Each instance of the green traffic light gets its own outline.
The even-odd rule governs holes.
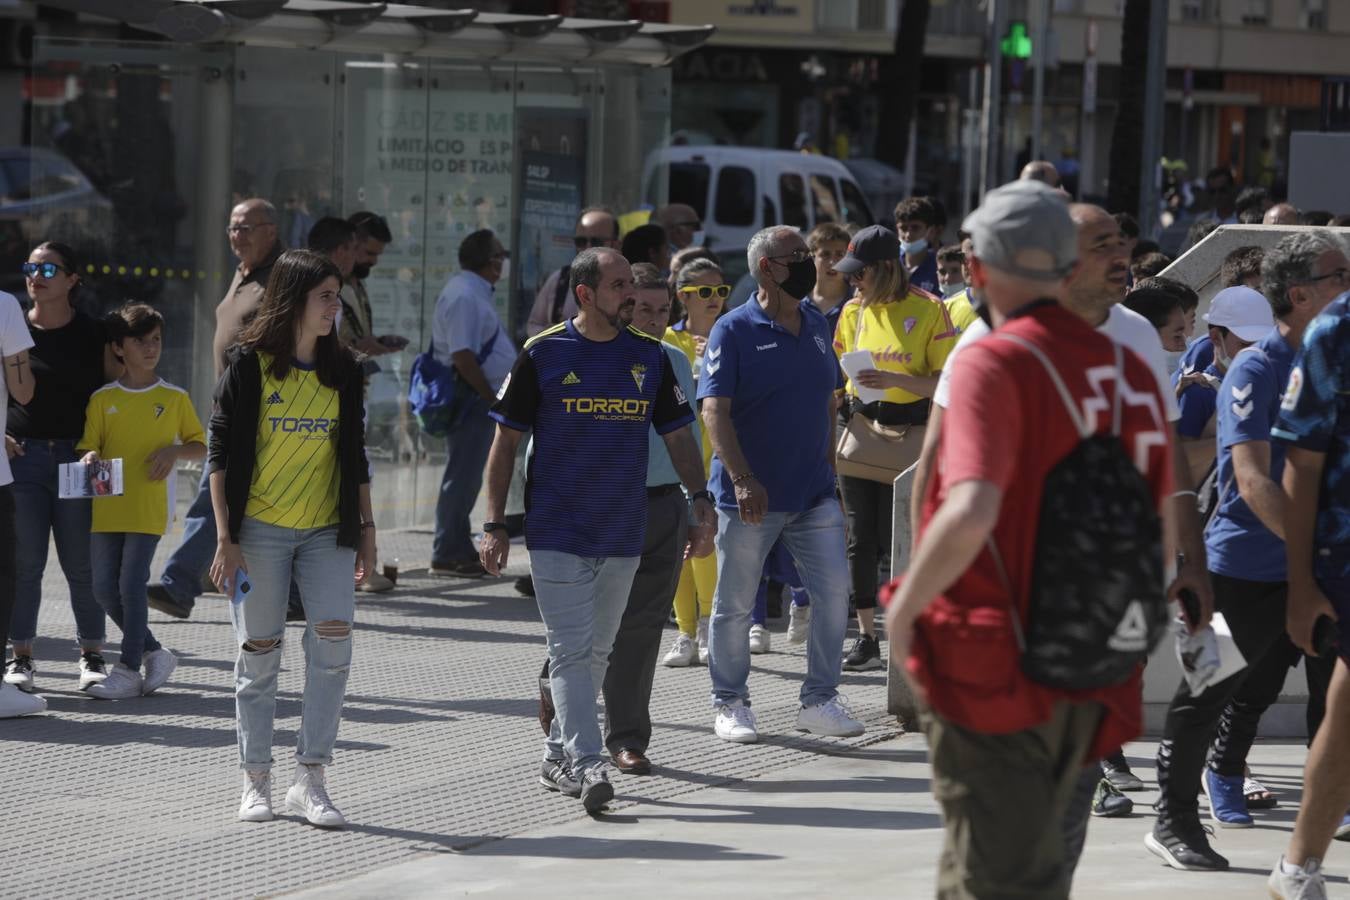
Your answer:
[[[1028,34],[1026,22],[1016,21],[1011,23],[1008,35],[1001,40],[1001,50],[1004,57],[1016,59],[1029,59],[1032,52],[1032,42]]]

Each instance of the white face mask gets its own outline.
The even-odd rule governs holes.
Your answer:
[[[1222,341],[1213,341],[1214,355],[1214,360],[1222,370],[1226,371],[1232,363],[1232,357],[1228,355]]]
[[[944,298],[950,298],[965,290],[966,286],[964,282],[952,282],[939,285],[940,291]]]
[[[1179,368],[1182,358],[1185,354],[1185,351],[1164,351],[1166,362],[1167,371],[1169,375],[1174,372]]]
[[[503,285],[509,285],[510,281],[510,265],[511,261],[509,257],[502,261],[501,274],[499,283]]]
[[[705,246],[706,238],[706,232],[701,229],[694,232],[691,238],[690,246],[699,247]]]

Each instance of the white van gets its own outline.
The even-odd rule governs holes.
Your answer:
[[[726,146],[673,146],[658,148],[649,155],[644,168],[644,199],[655,208],[670,203],[685,203],[694,209],[703,223],[706,245],[722,256],[729,278],[738,276],[746,270],[744,251],[752,234],[770,225],[783,224],[798,228],[805,234],[820,222],[854,223],[862,228],[875,223],[856,179],[842,163],[830,157],[773,149]]]

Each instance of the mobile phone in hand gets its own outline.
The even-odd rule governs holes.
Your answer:
[[[1325,615],[1320,615],[1314,625],[1312,639],[1313,646],[1315,653],[1318,657],[1325,657],[1335,651],[1339,642],[1339,637],[1337,625],[1331,618]]]
[[[1201,613],[1200,603],[1196,594],[1187,587],[1178,592],[1178,598],[1184,612],[1188,625],[1193,629],[1197,627]]]
[[[242,568],[238,568],[234,576],[234,590],[231,599],[234,604],[241,604],[251,590],[251,583],[248,578],[247,574]]]

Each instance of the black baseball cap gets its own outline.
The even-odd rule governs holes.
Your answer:
[[[836,271],[848,275],[854,274],[869,265],[888,260],[898,260],[900,252],[899,240],[896,233],[882,226],[876,225],[859,230],[849,242],[845,257],[833,266]]]

